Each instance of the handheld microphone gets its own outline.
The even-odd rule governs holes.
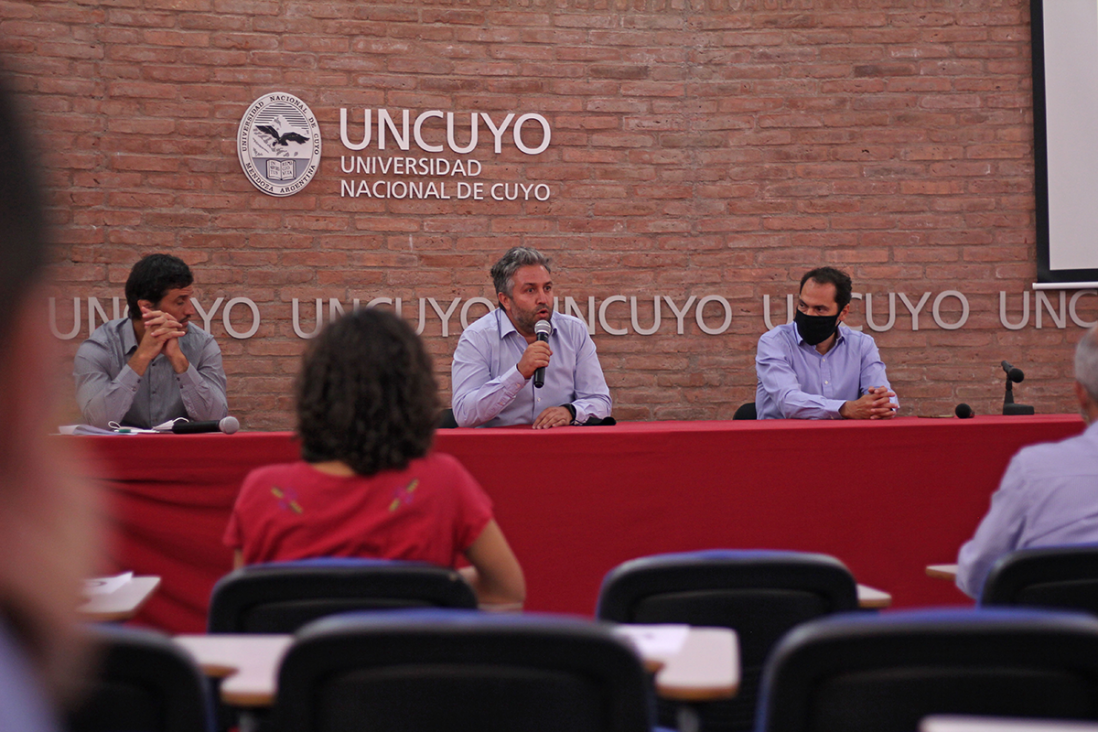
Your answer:
[[[553,330],[552,325],[548,320],[540,320],[533,326],[537,341],[548,342],[549,337]],[[543,388],[545,377],[545,367],[540,367],[535,370],[533,378],[535,388]]]
[[[964,402],[956,406],[955,411],[956,417],[960,419],[966,419],[974,417],[974,412],[970,406]]]
[[[1024,379],[1024,374],[1021,369],[1015,367],[1004,359],[1000,364],[1006,374],[1009,381],[1016,383],[1021,383]]]
[[[177,421],[171,426],[171,431],[176,434],[192,434],[218,432],[226,434],[235,434],[239,428],[239,422],[237,418],[228,416],[220,420],[202,421]]]

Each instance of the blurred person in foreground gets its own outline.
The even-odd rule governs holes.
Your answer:
[[[992,495],[990,510],[982,520],[973,538],[962,546],[958,558],[957,586],[969,596],[978,597],[993,564],[999,557],[1016,550],[1036,547],[1093,543],[1098,541],[1098,428],[1095,421],[1098,416],[1098,331],[1097,327],[1089,330],[1077,344],[1074,359],[1074,393],[1087,428],[1083,433],[1061,441],[1023,447],[1011,460],[996,492]]]
[[[390,312],[370,308],[351,313],[328,325],[306,352],[296,386],[297,431],[302,444],[302,461],[258,468],[246,476],[225,534],[225,543],[235,550],[236,565],[326,557],[352,557],[422,561],[453,568],[462,556],[472,565],[461,570],[483,606],[520,606],[526,596],[523,572],[493,516],[491,501],[468,471],[454,457],[430,451],[440,408],[431,360],[409,324]]]
[[[82,669],[85,654],[75,610],[80,601],[81,580],[98,568],[98,539],[91,491],[68,470],[67,440],[46,438],[55,429],[51,370],[58,358],[45,317],[43,271],[46,255],[46,233],[33,173],[5,84],[0,82],[0,156],[5,162],[5,174],[0,177],[0,313],[0,429],[0,597],[0,731],[38,732],[57,729],[57,708],[68,699]]]

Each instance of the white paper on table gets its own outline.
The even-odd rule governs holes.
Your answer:
[[[116,591],[131,581],[133,577],[133,571],[110,577],[91,578],[84,581],[83,594],[87,597],[110,594]]]
[[[615,627],[614,632],[632,642],[641,656],[646,659],[668,659],[677,655],[681,650],[689,633],[690,626],[685,624],[653,624],[651,625],[622,625]]]
[[[102,428],[90,425],[82,424],[74,425],[62,425],[58,427],[58,433],[64,435],[122,435],[145,434],[159,434],[156,430],[133,427],[113,428]]]

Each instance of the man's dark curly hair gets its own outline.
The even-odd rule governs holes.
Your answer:
[[[441,406],[430,358],[408,322],[390,312],[369,307],[344,316],[327,326],[306,351],[296,385],[298,427],[303,459],[309,462],[342,461],[359,474],[369,476],[386,469],[404,469],[412,459],[424,456],[430,449]]]
[[[125,286],[129,317],[133,320],[140,320],[142,316],[138,300],[147,300],[157,305],[171,289],[180,289],[193,285],[193,276],[187,264],[177,257],[165,254],[150,254],[138,261],[131,270]]]

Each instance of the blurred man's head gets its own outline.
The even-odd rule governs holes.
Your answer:
[[[25,140],[18,126],[6,88],[0,88],[0,156],[6,169],[0,179],[0,412],[0,554],[0,622],[20,642],[52,690],[59,691],[79,657],[75,616],[81,578],[94,570],[98,557],[90,492],[66,470],[65,446],[46,436],[57,429],[51,422],[54,380],[51,372],[58,362],[44,312],[43,269],[46,257],[45,226]]]
[[[1094,326],[1085,333],[1076,346],[1074,362],[1075,384],[1075,391],[1081,413],[1088,424],[1098,417],[1098,326]]]

